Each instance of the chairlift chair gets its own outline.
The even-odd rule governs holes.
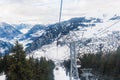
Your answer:
[[[80,61],[77,57],[76,64],[77,62],[77,68],[80,68],[81,66]]]

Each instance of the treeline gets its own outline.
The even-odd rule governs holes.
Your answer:
[[[120,47],[117,47],[119,48],[115,51],[107,53],[103,53],[102,51],[95,54],[89,53],[91,54],[83,54],[83,55],[79,57],[81,65],[81,66],[79,69],[78,67],[79,75],[82,73],[81,70],[81,69],[86,68],[91,68],[93,73],[94,74],[100,78],[100,80],[120,80]],[[66,70],[66,74],[69,75],[70,71],[70,60],[65,60],[63,63],[64,66]]]
[[[117,50],[117,51],[112,52],[108,53],[104,53],[102,52],[95,54],[85,54],[79,58],[81,62],[81,68],[91,68],[96,72],[102,75],[112,76],[116,77],[120,77],[120,46]]]
[[[26,54],[24,50],[23,49],[22,45],[20,45],[17,41],[16,43],[12,50],[10,55],[5,55],[5,56],[0,58],[0,73],[4,73],[6,76],[6,80],[54,80],[53,70],[55,66],[53,61],[51,60],[46,60],[46,58],[35,59],[31,57],[32,58],[27,59],[26,56]]]

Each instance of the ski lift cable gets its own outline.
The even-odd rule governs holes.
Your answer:
[[[61,0],[60,3],[60,7],[59,18],[58,23],[59,21],[59,26],[61,26],[60,22],[61,23],[62,12],[63,0]],[[58,36],[59,36],[59,35],[58,34]],[[57,40],[58,42],[58,39]]]
[[[106,31],[110,28],[119,23],[120,21],[120,20],[119,20],[115,22],[111,25],[107,27],[106,28],[95,35],[93,36],[97,37],[98,35],[102,35],[108,33]]]
[[[59,20],[59,26],[60,26],[62,14],[63,2],[63,0],[61,0],[60,7]],[[78,37],[74,31],[71,33],[73,33],[77,40],[79,40]],[[83,36],[83,35],[82,34],[82,36]],[[57,39],[57,41],[58,41],[58,40]]]
[[[117,21],[111,25],[107,27],[103,30],[96,34],[95,36],[101,35],[107,30],[115,25],[120,22],[120,20]]]
[[[60,3],[60,9],[59,18],[58,23],[59,21],[59,26],[62,26],[60,25],[62,14],[62,10],[63,0],[61,0]],[[57,59],[58,57],[58,37],[57,39]],[[59,37],[59,36],[60,35],[56,36]]]
[[[118,21],[114,23],[108,27],[104,29],[101,33],[105,31],[110,28],[116,24],[120,22],[120,21]]]
[[[59,26],[60,26],[62,14],[62,12],[63,0],[61,0],[60,8],[59,19]],[[74,35],[79,41],[78,36],[74,33],[76,32],[73,32]],[[64,39],[67,39],[68,35],[67,37]],[[72,39],[71,37],[72,41],[74,40]],[[60,34],[60,36],[61,36],[61,35]],[[58,40],[57,41],[58,43]]]
[[[59,19],[59,23],[60,25],[62,14],[62,10],[63,0],[61,0],[60,8]]]

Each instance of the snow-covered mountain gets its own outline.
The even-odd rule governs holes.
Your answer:
[[[37,24],[35,25],[29,30],[28,31],[23,37],[22,39],[28,39],[26,38],[34,39],[35,37],[39,37],[40,35],[41,33],[42,35],[42,31],[44,31],[46,27],[43,25]]]
[[[73,18],[67,21],[64,21],[59,24],[59,23],[52,24],[47,26],[37,24],[32,27],[28,31],[28,28],[24,27],[27,25],[23,25],[18,27],[12,27],[12,26],[8,24],[2,23],[0,27],[0,33],[5,32],[10,34],[10,36],[7,34],[3,37],[0,36],[0,56],[1,56],[9,52],[13,45],[13,41],[17,38],[24,46],[27,53],[30,53],[27,56],[28,59],[30,56],[36,58],[45,57],[48,59],[52,59],[55,63],[57,68],[59,68],[59,70],[54,69],[55,80],[59,80],[59,77],[63,77],[67,80],[69,80],[69,76],[66,76],[65,71],[65,69],[60,67],[59,64],[66,60],[70,58],[70,50],[68,46],[67,46],[65,42],[75,41],[79,40],[83,44],[81,44],[76,48],[78,53],[82,54],[87,53],[96,53],[100,51],[107,52],[113,51],[117,49],[120,45],[120,26],[119,28],[120,22],[120,16],[116,15],[113,16],[108,19],[92,18],[81,17],[79,18]],[[22,30],[26,30],[28,32],[19,32]],[[0,34],[0,35],[4,36],[1,34]],[[12,38],[10,37],[11,35],[12,37]]]
[[[35,57],[46,56],[48,58],[55,60],[61,60],[68,59],[69,55],[69,49],[65,43],[59,46],[56,45],[59,44],[55,41],[63,41],[64,43],[65,39],[67,39],[66,41],[71,38],[73,42],[75,39],[76,41],[75,37],[77,36],[77,40],[81,40],[81,42],[83,41],[82,47],[81,45],[79,48],[79,53],[95,53],[100,51],[101,50],[105,52],[113,51],[117,49],[118,46],[120,46],[120,29],[119,24],[120,26],[120,20],[119,16],[114,15],[107,20],[96,18],[74,18],[70,20],[62,22],[60,25],[57,23],[53,25],[49,25],[49,26],[43,34],[37,39],[31,43],[30,44],[26,50],[30,51],[28,50],[32,51],[32,53],[31,55]],[[71,34],[73,35],[70,35]]]
[[[99,18],[95,18],[89,17],[90,18],[84,17],[72,18],[72,19],[65,21],[61,22],[60,24],[58,23],[47,25],[48,26],[37,24],[33,26],[32,27],[26,24],[21,24],[16,26],[18,27],[13,27],[12,25],[5,23],[1,23],[0,28],[1,34],[0,38],[2,41],[5,40],[5,41],[9,40],[11,44],[11,38],[13,42],[16,38],[20,40],[20,41],[25,47],[26,51],[31,53],[32,52],[36,53],[39,55],[42,53],[42,56],[46,51],[46,56],[48,52],[52,52],[50,53],[53,54],[55,53],[50,51],[56,51],[51,49],[57,49],[56,43],[57,39],[58,41],[62,41],[66,39],[71,38],[73,41],[77,39],[78,40],[83,40],[84,42],[84,47],[80,48],[81,52],[81,53],[90,52],[94,52],[99,51],[99,47],[102,45],[103,46],[105,46],[101,49],[105,51],[111,50],[115,50],[119,45],[120,35],[120,31],[119,24],[120,26],[119,19],[120,21],[120,16],[116,15],[113,16],[107,19],[103,18],[104,19]],[[64,53],[65,43],[64,43],[59,47],[62,51],[63,48],[63,52],[60,53],[62,56],[62,53]],[[23,29],[28,29],[29,26],[29,28],[28,32],[23,34],[20,32]],[[17,36],[21,34],[23,35],[19,36]],[[78,37],[75,39],[76,35]],[[7,40],[3,39],[4,38],[8,39]],[[38,54],[38,51],[40,52],[42,52]],[[65,51],[67,53],[70,51]],[[8,32],[9,34],[9,35],[7,34]],[[72,35],[69,34],[73,33],[72,34]]]
[[[18,36],[22,34],[19,30],[15,29],[12,25],[4,22],[0,23],[0,56],[4,55],[5,54],[9,53],[9,52],[11,49],[13,44],[12,44],[14,40],[16,40]]]
[[[2,56],[9,53],[12,47],[12,44],[9,42],[0,40],[0,56]]]
[[[20,23],[22,24],[14,24],[14,27],[18,30],[24,34],[25,34],[34,26],[31,24],[26,24]]]
[[[5,38],[9,40],[16,38],[18,35],[23,34],[12,26],[12,25],[2,22],[1,24],[0,22],[0,38]]]
[[[38,34],[40,34],[39,37],[36,38],[33,42],[29,44],[26,50],[28,51],[26,52],[30,52],[32,51],[40,48],[45,45],[50,44],[58,39],[59,39],[63,36],[66,35],[71,31],[76,31],[81,30],[80,27],[82,28],[87,27],[92,27],[96,25],[97,23],[101,23],[102,21],[101,19],[97,18],[90,18],[88,19],[84,17],[79,17],[81,18],[73,18],[67,21],[64,21],[59,24],[60,23],[53,24],[46,27],[43,32],[41,36],[41,32]]]

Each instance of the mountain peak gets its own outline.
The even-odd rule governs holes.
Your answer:
[[[120,20],[120,16],[115,14],[110,20]]]
[[[4,22],[0,22],[0,27],[5,27],[3,26],[11,25],[9,24]]]
[[[0,38],[13,39],[14,37],[19,35],[20,33],[21,35],[21,32],[17,30],[10,24],[3,22],[1,22],[0,25]]]

